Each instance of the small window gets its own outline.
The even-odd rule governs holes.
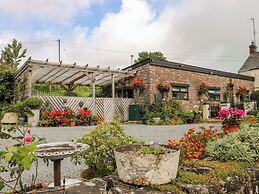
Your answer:
[[[216,87],[208,87],[208,94],[209,100],[214,101],[220,101],[220,88]]]
[[[174,99],[187,100],[188,100],[189,95],[188,94],[188,89],[189,85],[181,84],[177,85],[172,85],[172,96]]]

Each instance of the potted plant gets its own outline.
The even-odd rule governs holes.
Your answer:
[[[158,113],[153,113],[153,115],[152,119],[155,123],[159,123],[161,119],[161,113],[156,112]]]
[[[143,80],[139,77],[134,78],[136,79],[131,80],[130,85],[130,86],[134,91],[134,97],[136,94],[137,99],[138,98],[143,95],[143,91],[145,87],[144,88]]]
[[[225,134],[238,131],[240,128],[240,118],[244,116],[244,111],[240,109],[235,109],[229,108],[231,109],[221,109],[219,112],[219,118],[223,119],[222,126],[224,130]]]
[[[179,160],[180,149],[167,146],[159,145],[125,145],[114,148],[114,152],[117,169],[118,174],[121,180],[127,183],[138,185],[156,185],[169,183],[171,181],[176,178]]]
[[[41,99],[34,97],[30,97],[32,98],[28,98],[23,102],[25,106],[29,107],[34,115],[33,117],[29,118],[28,119],[28,124],[32,126],[33,127],[34,127],[38,126],[40,117],[40,107],[42,106],[43,102]]]
[[[164,93],[168,93],[170,89],[170,84],[168,82],[164,81],[160,82],[157,86],[157,88],[162,95],[162,97],[164,97]]]
[[[69,121],[70,127],[72,127],[76,126],[76,118],[71,118]]]

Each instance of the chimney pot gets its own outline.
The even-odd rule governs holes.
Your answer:
[[[256,53],[257,51],[257,47],[255,43],[256,42],[252,42],[250,46],[249,44],[249,53],[250,55]]]

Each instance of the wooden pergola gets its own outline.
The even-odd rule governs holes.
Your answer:
[[[135,76],[136,72],[117,69],[118,70],[113,70],[109,68],[92,67],[87,64],[83,66],[75,64],[67,64],[60,62],[61,63],[47,61],[48,59],[44,61],[40,60],[35,60],[30,57],[17,71],[15,75],[15,81],[22,77],[26,77],[27,81],[27,87],[26,96],[32,96],[32,84],[37,83],[58,84],[65,88],[68,92],[72,92],[76,88],[79,86],[83,86],[92,85],[92,96],[95,105],[96,93],[96,86],[112,85],[112,98],[115,98],[115,83],[124,78],[131,76]],[[96,112],[96,106],[93,111]]]

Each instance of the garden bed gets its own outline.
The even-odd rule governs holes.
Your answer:
[[[112,176],[100,178],[95,178],[83,181],[80,185],[77,185],[66,190],[69,193],[78,193],[87,194],[93,193],[100,194],[106,192],[106,185],[108,178],[112,178],[113,186],[111,190],[115,193],[126,193],[142,194],[147,193],[151,194],[174,193],[188,193],[193,194],[208,193],[248,193],[254,189],[259,180],[258,173],[259,173],[259,169],[253,168],[248,168],[256,165],[253,163],[248,164],[232,161],[234,162],[205,161],[207,160],[185,160],[179,168],[179,174],[177,178],[171,182],[172,183],[156,186],[147,187],[143,186],[136,186],[122,182],[117,176]],[[190,172],[187,170],[183,170],[184,166],[186,168],[201,168],[201,167],[210,169],[210,171],[202,174],[194,172]],[[52,194],[58,194],[58,192],[52,192]]]

